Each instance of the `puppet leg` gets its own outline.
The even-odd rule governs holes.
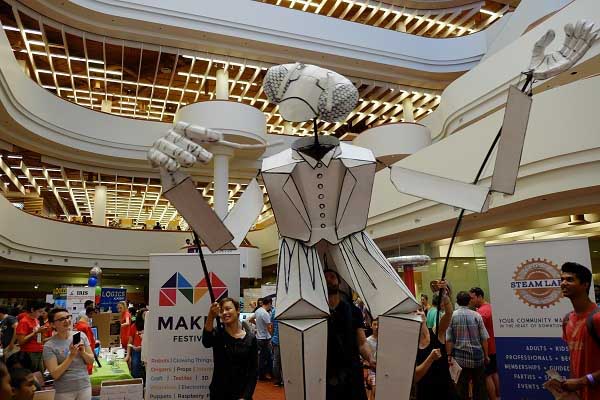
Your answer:
[[[336,270],[342,278],[358,295],[368,307],[373,317],[398,313],[410,313],[418,309],[418,302],[373,241],[362,231],[349,236],[336,246],[329,246],[328,254],[335,265],[328,263],[328,267]]]
[[[379,331],[377,357],[376,399],[388,399],[409,400],[420,330],[420,317],[410,314],[418,308],[417,301],[373,241],[363,231],[349,236],[336,246],[331,246],[329,253],[335,266],[327,265],[331,268],[335,268],[340,275],[365,303],[375,318],[379,316]]]
[[[282,368],[285,390],[286,400],[324,400],[326,387],[327,319],[329,313],[325,280],[316,248],[306,246],[297,240],[282,238],[280,244],[277,287],[276,318],[279,322]]]

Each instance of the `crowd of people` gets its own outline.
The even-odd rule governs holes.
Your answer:
[[[94,353],[100,345],[91,327],[92,319],[97,310],[93,301],[89,300],[85,302],[85,310],[74,316],[67,309],[36,301],[30,301],[24,306],[17,304],[10,307],[0,305],[0,340],[2,347],[2,357],[0,361],[0,400],[32,400],[36,390],[54,389],[56,400],[88,400],[92,398],[92,389],[89,376],[93,373]],[[123,348],[127,350],[125,360],[129,366],[132,376],[145,379],[145,369],[141,360],[141,351],[146,309],[142,308],[132,317],[126,303],[121,301],[118,306],[121,322],[121,343]]]
[[[500,399],[500,382],[498,373],[491,304],[485,300],[485,291],[477,286],[453,295],[448,281],[432,282],[432,306],[427,294],[422,295],[420,314],[422,321],[414,372],[413,398],[419,400],[437,399],[458,400]],[[275,312],[270,298],[262,299],[249,321],[255,328],[239,322],[239,303],[228,298],[211,305],[203,336],[203,345],[214,349],[215,369],[210,389],[212,398],[235,399],[251,399],[257,380],[272,380],[276,386],[283,383]],[[375,398],[378,330],[378,320],[371,318],[363,302],[358,299],[354,301],[339,289],[341,280],[335,271],[327,270],[325,274],[330,310],[328,321],[326,391],[328,400],[370,400]],[[590,270],[576,263],[566,263],[562,266],[561,287],[563,295],[571,300],[575,311],[565,317],[563,336],[570,350],[571,377],[563,381],[547,381],[548,390],[556,394],[576,394],[583,400],[591,400],[600,398],[600,358],[600,341],[580,326],[591,318],[594,331],[600,334],[600,313],[596,305],[588,297],[592,279]],[[220,316],[222,324],[214,324]]]
[[[421,296],[420,314],[422,322],[415,363],[413,397],[418,400],[432,399],[463,400],[500,399],[500,391],[491,305],[485,300],[485,293],[479,286],[453,294],[447,281],[432,282],[432,305],[427,294]],[[32,399],[35,391],[50,384],[56,390],[56,400],[87,400],[91,398],[90,378],[96,341],[89,325],[95,311],[93,303],[75,317],[65,309],[33,301],[22,307],[8,308],[0,305],[0,339],[4,357],[0,365],[0,400],[17,399]],[[261,299],[249,321],[240,322],[240,303],[230,297],[211,304],[202,334],[202,344],[214,351],[214,370],[210,389],[211,399],[252,399],[257,380],[270,381],[276,386],[283,386],[286,377],[282,375],[279,333],[272,296]],[[336,271],[328,270],[324,273],[326,279],[330,314],[328,321],[326,386],[327,400],[370,400],[375,398],[377,384],[376,375],[379,322],[371,317],[363,302],[340,290],[342,281]],[[588,298],[593,275],[585,266],[569,262],[562,265],[561,282],[562,295],[571,301],[574,310],[564,317],[563,338],[568,345],[570,356],[570,378],[565,380],[550,379],[544,387],[557,396],[573,393],[583,400],[600,399],[600,309]],[[142,354],[143,330],[147,310],[143,308],[132,314],[123,301],[119,306],[121,329],[121,346],[127,350],[126,359],[133,377],[146,378]]]

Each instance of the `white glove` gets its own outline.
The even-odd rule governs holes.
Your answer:
[[[188,124],[184,122],[178,122],[165,136],[156,140],[151,148],[148,152],[148,159],[154,167],[160,167],[171,173],[175,172],[182,167],[190,167],[198,161],[204,163],[208,163],[212,158],[212,153],[203,148],[199,143],[205,143],[218,142],[223,139],[223,135],[219,132],[202,127]]]
[[[533,78],[539,80],[545,80],[561,73],[572,67],[575,63],[581,59],[597,38],[598,32],[594,23],[586,20],[578,20],[574,27],[571,23],[564,26],[565,34],[565,38],[562,49],[549,54],[545,54],[546,47],[554,40],[555,36],[554,30],[549,30],[535,43],[532,54],[529,70],[533,70]]]

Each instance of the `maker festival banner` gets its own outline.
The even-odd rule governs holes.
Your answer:
[[[550,400],[554,397],[541,386],[548,379],[544,371],[551,368],[567,378],[569,374],[569,355],[567,345],[562,339],[562,319],[572,308],[570,300],[563,297],[560,288],[560,266],[567,261],[577,262],[589,268],[591,263],[587,238],[531,241],[486,246],[490,295],[493,312],[493,319],[502,400]],[[594,299],[593,286],[589,298]]]
[[[212,377],[213,365],[212,349],[205,349],[201,342],[203,327],[210,303],[210,298],[198,254],[156,254],[150,256],[150,308],[145,325],[144,346],[150,349],[147,356],[147,392],[146,399],[209,399],[209,385]],[[217,298],[231,297],[239,300],[240,255],[236,252],[229,251],[215,254],[206,253],[205,257],[213,289]]]

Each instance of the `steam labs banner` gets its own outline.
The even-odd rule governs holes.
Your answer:
[[[109,310],[114,313],[118,312],[117,307],[118,303],[126,300],[126,289],[114,288],[101,288],[100,308],[104,311],[108,311]]]
[[[589,267],[590,263],[588,242],[586,238],[522,242],[486,246],[486,252],[491,303],[493,308],[493,319],[501,395],[502,400],[550,400],[554,397],[542,387],[548,379],[545,371],[552,369],[564,377],[569,377],[569,355],[567,345],[562,339],[562,319],[572,308],[570,301],[562,296],[560,288],[560,266],[567,261],[573,261]],[[593,292],[589,295],[594,298]]]
[[[150,256],[150,311],[147,316],[144,343],[149,350],[147,365],[147,399],[209,399],[209,385],[212,378],[213,364],[212,349],[206,349],[201,345],[202,332],[210,303],[207,280],[203,273],[197,254],[167,254]],[[206,254],[205,258],[209,272],[209,278],[216,298],[233,297],[239,300],[240,255],[235,251],[226,253]]]

